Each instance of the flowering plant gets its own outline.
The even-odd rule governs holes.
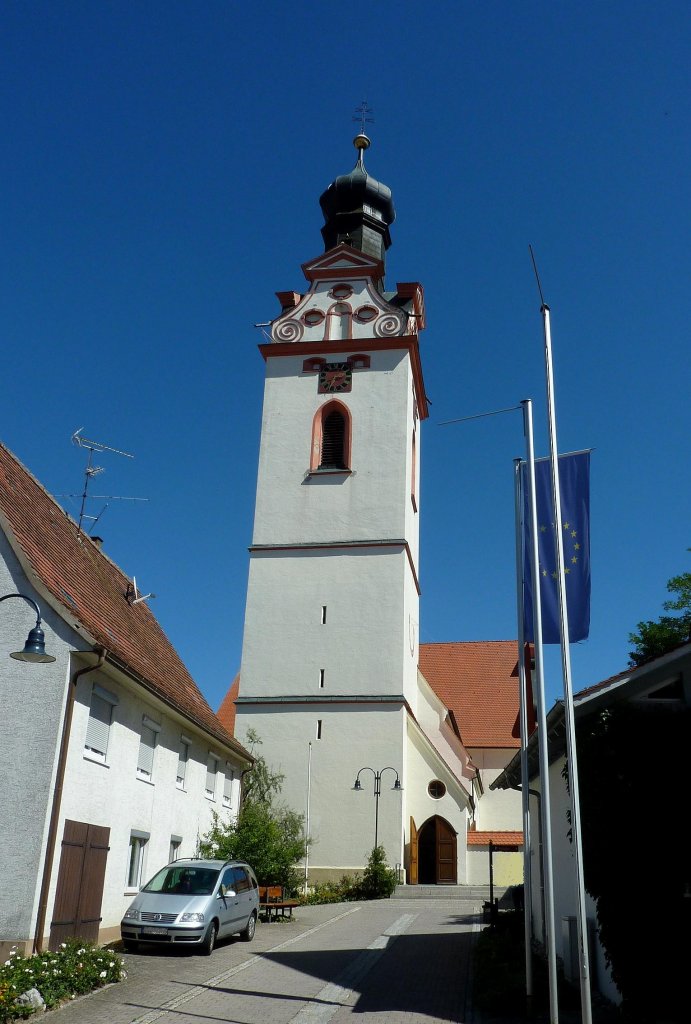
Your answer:
[[[48,951],[26,957],[13,948],[4,964],[0,961],[0,1024],[30,1016],[34,1011],[32,1007],[18,1002],[20,996],[32,989],[37,989],[47,1008],[54,1007],[62,1002],[124,978],[124,962],[121,957],[108,950],[80,940],[71,939],[64,943],[55,951]]]

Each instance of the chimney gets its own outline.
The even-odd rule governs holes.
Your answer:
[[[103,538],[99,536],[91,536],[91,539],[97,548],[101,549],[103,544]]]

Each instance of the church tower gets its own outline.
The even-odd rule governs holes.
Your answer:
[[[425,325],[422,286],[409,282],[385,289],[385,258],[395,213],[390,189],[367,174],[363,159],[370,140],[361,133],[353,140],[358,154],[354,170],[335,179],[322,195],[324,252],[301,267],[308,285],[304,293],[278,292],[281,311],[271,325],[270,340],[260,346],[266,372],[254,524],[235,732],[242,743],[251,728],[259,735],[266,762],[286,775],[280,799],[290,808],[309,815],[309,876],[313,882],[363,868],[377,836],[391,866],[403,865],[407,831],[408,718],[416,716],[418,697],[419,547],[419,433],[427,408],[418,347],[418,333]],[[375,772],[381,775],[381,800],[372,799]],[[373,770],[361,773],[362,793],[352,789],[361,767]]]

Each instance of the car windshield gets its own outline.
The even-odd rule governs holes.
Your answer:
[[[219,870],[215,868],[180,866],[173,865],[162,869],[144,886],[142,891],[175,895],[185,894],[194,895],[208,895],[212,893],[219,876]]]

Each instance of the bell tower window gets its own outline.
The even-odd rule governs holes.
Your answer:
[[[312,456],[310,466],[311,472],[346,472],[350,470],[351,428],[351,418],[348,409],[338,401],[332,401],[323,406],[316,414],[313,425]]]

